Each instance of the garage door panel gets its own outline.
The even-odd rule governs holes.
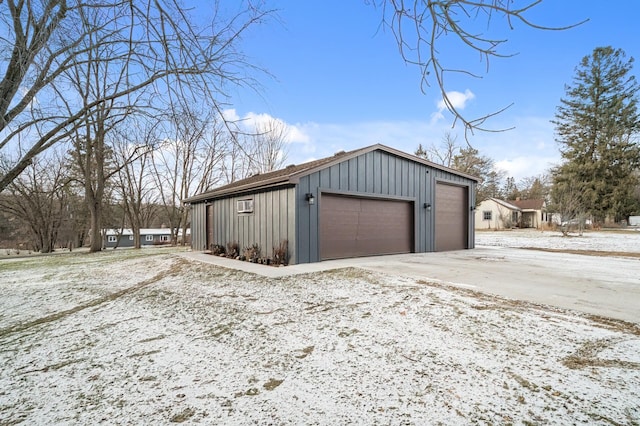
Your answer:
[[[321,259],[330,259],[383,254],[402,253],[412,252],[413,248],[413,206],[411,202],[360,198],[324,194],[321,200]]]
[[[436,209],[435,221],[436,251],[458,250],[467,248],[468,222],[468,204],[467,187],[439,183],[436,186]]]

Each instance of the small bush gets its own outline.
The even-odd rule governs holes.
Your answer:
[[[261,255],[261,251],[260,246],[256,243],[254,243],[254,244],[244,249],[244,255],[247,261],[253,262],[256,263],[258,259]]]
[[[225,254],[225,248],[223,245],[217,244],[212,244],[211,247],[211,254],[217,256],[222,255],[220,254]]]
[[[288,240],[284,239],[278,245],[273,247],[273,263],[277,265],[288,265]]]
[[[227,257],[231,258],[235,258],[239,256],[240,248],[238,242],[233,241],[235,242],[229,242],[227,245]]]

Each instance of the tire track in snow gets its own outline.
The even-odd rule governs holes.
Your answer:
[[[167,277],[178,273],[180,268],[188,262],[183,259],[174,259],[167,270],[162,271],[150,278],[132,286],[93,300],[87,302],[72,308],[52,314],[27,322],[18,324],[0,329],[0,339],[9,335],[25,331],[33,327],[53,322],[64,318],[89,308],[113,301],[119,298],[139,290],[157,282]]]

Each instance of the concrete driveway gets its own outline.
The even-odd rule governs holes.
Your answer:
[[[346,267],[356,267],[387,274],[406,276],[453,285],[514,299],[555,306],[632,322],[640,324],[640,260],[631,258],[589,256],[512,248],[480,246],[472,250],[434,253],[409,254],[335,260],[276,268],[221,258],[200,253],[188,253],[189,257],[274,278]]]
[[[357,266],[374,271],[408,276],[450,284],[508,298],[533,302],[619,319],[636,323],[640,322],[640,259],[629,258],[589,256],[500,247],[479,247],[473,250],[391,256],[356,260]]]

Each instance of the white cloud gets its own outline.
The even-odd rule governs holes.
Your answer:
[[[240,120],[240,118],[235,109],[224,109],[222,113],[224,121],[225,120],[231,122],[236,122]]]
[[[508,176],[514,177],[516,182],[526,177],[537,176],[546,173],[552,165],[558,161],[558,157],[550,157],[530,155],[528,156],[520,156],[508,159],[499,160],[495,162],[496,168],[506,171]]]
[[[453,107],[458,110],[464,110],[468,102],[469,101],[475,98],[475,94],[468,89],[464,93],[456,91],[450,91],[446,93],[448,100]],[[431,117],[432,122],[438,121],[444,118],[444,111],[447,110],[447,105],[444,99],[441,99],[437,104],[438,111],[433,113]]]
[[[463,110],[466,106],[467,102],[475,98],[475,95],[468,89],[463,93],[456,91],[451,91],[447,92],[447,97],[452,106],[457,109]],[[443,99],[438,102],[438,108],[440,112],[444,111],[448,107]]]
[[[282,126],[286,129],[287,137],[286,143],[294,143],[307,144],[311,141],[309,137],[304,131],[301,126],[287,123],[283,120],[266,113],[261,113],[249,112],[241,117],[235,109],[228,109],[223,111],[223,117],[227,120],[236,123],[236,125],[243,129],[250,131],[255,128],[271,122],[275,122]]]

